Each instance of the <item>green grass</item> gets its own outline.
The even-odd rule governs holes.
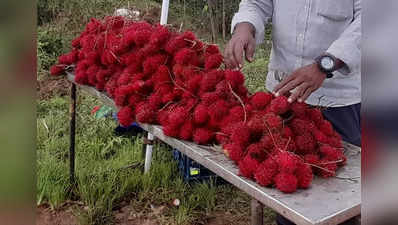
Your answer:
[[[117,137],[113,133],[116,123],[111,119],[96,119],[89,114],[93,106],[102,104],[91,97],[80,95],[78,102],[76,144],[76,178],[77,186],[70,193],[68,158],[69,136],[69,98],[56,96],[47,100],[37,100],[37,164],[36,168],[37,180],[37,189],[36,198],[37,204],[48,203],[55,209],[61,206],[66,200],[73,199],[83,202],[85,208],[78,207],[74,210],[81,224],[111,224],[114,220],[112,211],[126,202],[139,212],[145,215],[151,212],[151,205],[167,205],[174,199],[179,199],[182,204],[178,207],[168,207],[165,213],[155,216],[159,224],[203,224],[216,212],[231,215],[231,220],[239,224],[246,224],[249,217],[249,196],[230,185],[215,185],[211,182],[206,183],[186,184],[179,175],[169,147],[164,144],[157,144],[154,151],[152,168],[149,174],[142,174],[141,168],[123,168],[129,165],[143,162],[141,154],[142,138]],[[134,0],[90,0],[86,1],[74,0],[67,1],[53,0],[38,0],[39,16],[44,17],[39,21],[38,34],[38,79],[48,79],[48,67],[56,61],[55,56],[68,51],[70,41],[80,32],[91,17],[102,17],[113,13],[116,8],[129,5],[133,8],[148,11],[153,7],[160,7],[159,2]],[[190,7],[183,8],[182,1],[171,3],[170,20],[177,28],[184,21],[183,29],[191,29],[203,40],[208,41],[210,36],[205,30],[206,26],[201,20],[203,12],[192,13],[197,9]],[[264,89],[270,45],[266,43],[257,49],[254,63],[246,64],[243,70],[248,88],[252,92]],[[275,214],[268,210],[265,214],[266,221],[271,222]],[[225,44],[220,39],[219,43],[221,47]]]

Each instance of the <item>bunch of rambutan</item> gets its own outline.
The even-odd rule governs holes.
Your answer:
[[[146,22],[135,22],[122,17],[107,17],[102,20],[92,19],[80,35],[72,41],[72,51],[59,57],[58,64],[50,68],[51,75],[63,75],[66,69],[74,69],[75,83],[92,86],[110,96],[119,108],[118,119],[123,126],[129,126],[133,121],[152,124],[161,124],[165,135],[201,144],[218,144],[222,146],[226,155],[239,166],[240,175],[254,180],[262,186],[274,186],[285,193],[291,193],[300,188],[309,188],[314,174],[324,177],[335,176],[337,168],[346,164],[346,158],[343,153],[341,138],[330,123],[324,119],[320,110],[301,103],[289,103],[286,96],[276,97],[269,93],[261,92],[250,94],[244,84],[244,75],[239,71],[222,69],[223,57],[217,46],[203,43],[190,31],[179,33],[172,31],[165,26],[150,24]]]

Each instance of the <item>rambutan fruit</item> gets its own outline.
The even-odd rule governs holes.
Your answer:
[[[209,44],[211,45],[207,45],[205,51],[206,56],[214,55],[215,54],[219,54],[221,53],[218,46],[213,44]]]
[[[312,134],[317,142],[320,143],[324,144],[328,143],[328,139],[326,135],[321,132],[321,131],[317,129],[313,129],[315,130],[312,130]]]
[[[199,104],[195,109],[193,115],[194,122],[199,125],[203,124],[207,122],[209,118],[208,109],[205,105],[201,104]]]
[[[252,116],[247,123],[248,128],[249,126],[250,131],[253,135],[260,136],[267,130],[266,125],[264,118],[260,115],[258,114],[256,114]]]
[[[188,48],[184,48],[180,50],[175,54],[174,59],[177,64],[185,65],[189,64],[190,61],[196,56],[194,51],[192,49]]]
[[[277,189],[285,193],[292,193],[296,191],[298,186],[298,181],[295,175],[290,173],[283,172],[276,174],[274,181],[275,179],[275,182]]]
[[[222,133],[218,132],[217,132],[215,136],[216,142],[217,143],[222,145],[228,143],[229,141],[229,137],[226,135]]]
[[[168,39],[170,35],[170,33],[166,26],[158,25],[155,29],[150,38],[150,44],[156,46],[156,48],[160,48]]]
[[[238,164],[239,168],[239,175],[246,177],[251,179],[256,171],[256,170],[260,164],[257,160],[250,155],[246,155]]]
[[[226,156],[227,155],[229,158],[237,163],[241,160],[243,159],[244,155],[244,150],[240,145],[232,143],[228,143],[228,144],[223,145],[223,149]]]
[[[227,115],[229,111],[228,104],[226,101],[222,100],[219,100],[210,105],[208,109],[210,113],[210,117],[216,121],[220,121],[223,117]]]
[[[206,56],[205,63],[205,70],[218,69],[221,65],[223,62],[223,56],[220,54],[214,54],[207,57]]]
[[[311,131],[309,127],[309,123],[308,121],[296,118],[295,118],[290,121],[289,126],[295,135],[301,135],[302,133],[306,133],[311,132]]]
[[[152,124],[156,121],[156,114],[154,110],[152,109],[148,103],[144,103],[146,104],[139,104],[135,110],[136,118],[138,122]]]
[[[270,102],[270,111],[278,115],[283,114],[289,110],[290,108],[290,104],[286,96],[279,96],[275,98]]]
[[[161,65],[165,65],[167,60],[167,56],[162,54],[158,54],[147,58],[143,63],[143,70],[144,74],[151,74],[157,71],[157,70]]]
[[[329,121],[325,120],[324,120],[320,123],[319,128],[319,130],[323,133],[328,136],[333,136],[334,132],[333,126],[332,125]]]
[[[257,92],[252,96],[250,98],[250,103],[254,108],[256,110],[262,110],[271,102],[272,98],[272,94],[264,92]]]
[[[282,136],[286,138],[290,138],[289,137],[293,139],[294,139],[295,136],[294,135],[292,130],[287,126],[286,126],[282,128]]]
[[[55,65],[51,67],[50,70],[50,74],[54,76],[57,76],[65,73],[65,66],[63,65]]]
[[[282,129],[283,123],[283,121],[281,117],[273,113],[269,113],[265,114],[263,118],[264,118],[265,123],[268,127],[268,129],[273,130],[278,130]]]
[[[188,81],[186,85],[187,91],[188,89],[191,93],[196,95],[198,93],[200,86],[201,81],[203,77],[203,76],[199,74],[195,74],[197,75],[192,76]]]
[[[193,133],[194,129],[194,126],[192,120],[186,120],[182,126],[181,127],[179,137],[183,140],[191,141]]]
[[[296,170],[295,174],[297,178],[298,182],[298,188],[306,189],[309,188],[312,182],[313,178],[313,173],[311,167],[307,164],[303,163],[299,163],[299,164]]]
[[[206,128],[196,128],[194,131],[193,135],[193,139],[195,143],[200,144],[204,144],[202,145],[208,144],[212,141],[214,137],[214,133],[210,130]]]
[[[203,92],[207,92],[214,91],[218,82],[220,82],[223,78],[223,73],[222,71],[214,70],[205,74],[202,79],[200,85],[200,90]]]
[[[248,155],[249,153],[253,158],[257,159],[257,161],[261,162],[265,160],[267,158],[267,154],[265,149],[261,142],[257,142],[249,145],[246,150]]]
[[[307,115],[306,113],[308,108],[306,104],[304,103],[300,103],[296,101],[297,102],[292,103],[290,108],[293,112],[295,117],[297,118],[306,119]]]
[[[165,65],[160,65],[155,74],[153,76],[154,80],[156,83],[160,83],[171,82],[170,73],[168,67]]]
[[[181,125],[187,120],[189,115],[187,109],[181,106],[174,108],[169,114],[169,118],[168,118],[170,123],[176,126],[180,126]]]
[[[122,107],[117,114],[118,120],[121,125],[126,127],[130,125],[134,122],[134,113],[130,106],[129,108],[128,106],[126,107]]]
[[[337,148],[343,148],[342,140],[340,138],[336,137],[328,137],[328,141],[327,143],[331,146]]]
[[[316,147],[316,143],[315,140],[311,134],[307,133],[303,133],[302,135],[299,135],[295,137],[295,141],[297,148],[297,153],[305,155],[304,154],[314,153]]]
[[[207,106],[209,106],[213,103],[217,101],[219,99],[218,95],[214,92],[207,92],[205,93],[200,97],[203,104]]]
[[[277,162],[279,166],[279,170],[282,172],[290,173],[294,173],[297,168],[299,162],[298,157],[290,152],[286,151],[280,151],[275,157],[275,159]]]
[[[304,155],[304,162],[310,164],[314,165],[318,165],[320,161],[320,159],[319,155],[315,154],[311,153],[313,154],[308,154]]]
[[[163,133],[167,136],[171,137],[178,138],[180,133],[180,128],[171,124],[167,124],[169,125],[163,126]]]
[[[308,108],[306,111],[307,117],[311,119],[311,120],[315,122],[316,125],[319,126],[323,120],[323,116],[321,110],[317,108]]]
[[[149,106],[153,109],[156,110],[160,109],[163,104],[162,103],[162,96],[158,94],[151,94],[153,95],[149,96],[148,101]]]
[[[231,136],[230,138],[232,142],[237,144],[241,146],[247,146],[249,143],[251,134],[250,131],[249,127],[245,124],[244,123],[240,123],[235,125],[232,131]]]
[[[135,32],[134,39],[135,44],[138,46],[143,46],[149,42],[152,34],[152,31],[149,29],[142,29],[140,30]]]
[[[344,155],[343,151],[339,149],[337,149],[327,145],[324,145],[320,146],[319,150],[323,158],[327,160],[336,162],[341,161],[341,164],[344,164],[346,160],[346,158]]]
[[[272,158],[268,158],[259,165],[254,174],[254,177],[257,183],[264,187],[272,185],[274,182],[274,178],[275,176],[278,172],[278,164]]]
[[[244,76],[241,71],[229,70],[225,70],[225,78],[227,81],[231,86],[234,90],[238,87],[244,84],[244,80],[245,80]]]
[[[128,99],[128,105],[131,106],[135,107],[143,101],[142,96],[137,94],[133,94],[129,96]],[[152,108],[152,105],[151,106]]]
[[[229,111],[229,114],[226,119],[228,120],[228,122],[232,123],[236,122],[240,122],[244,120],[244,110],[242,106],[234,106],[236,107],[232,107]]]
[[[337,163],[331,162],[329,160],[323,159],[319,162],[318,166],[322,168],[323,169],[317,168],[317,170],[321,177],[325,178],[332,177],[336,176],[336,171],[338,167],[337,168]]]

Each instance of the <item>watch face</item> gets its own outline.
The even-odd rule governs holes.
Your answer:
[[[322,67],[327,70],[330,70],[334,68],[334,60],[330,57],[326,57],[328,56],[324,57],[320,60],[322,61],[320,62]]]

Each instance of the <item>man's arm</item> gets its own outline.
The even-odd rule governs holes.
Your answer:
[[[354,19],[353,21],[340,36],[337,40],[333,42],[326,52],[334,56],[338,59],[338,65],[339,71],[346,75],[358,73],[360,71],[361,63],[361,0],[354,0]],[[276,96],[282,95],[296,88],[295,92],[289,97],[289,102],[294,102],[297,98],[300,103],[301,102],[306,100],[312,92],[316,91],[322,84],[326,77],[326,76],[318,67],[316,63],[300,68],[287,77],[279,84],[273,90]]]
[[[354,74],[360,72],[361,62],[361,9],[361,0],[354,0],[354,21],[350,25],[341,35],[336,41],[334,41],[327,51],[327,53],[331,54],[337,58],[344,62],[345,66],[344,66],[338,71],[345,75]]]
[[[231,31],[233,35],[225,49],[225,63],[228,68],[241,68],[243,63],[243,54],[245,53],[246,58],[250,63],[253,59],[256,43],[259,44],[263,42],[264,38],[265,23],[271,19],[273,10],[273,4],[272,0],[242,0],[240,4],[239,10],[234,16],[232,22]]]

